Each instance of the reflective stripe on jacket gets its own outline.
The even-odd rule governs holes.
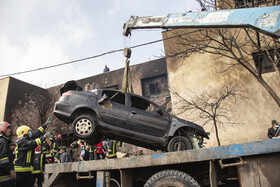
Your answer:
[[[44,169],[44,165],[46,164],[46,159],[45,155],[39,152],[37,153],[36,151],[34,158],[33,167],[34,165],[34,171],[33,169],[32,174],[43,173]]]
[[[15,165],[15,171],[18,172],[28,172],[33,171],[33,164],[35,148],[41,144],[44,140],[44,137],[39,137],[43,135],[43,133],[42,133],[44,129],[41,127],[40,128],[32,133],[32,138],[25,138],[24,136],[20,137],[17,141],[16,154],[14,163]]]
[[[0,184],[1,186],[1,182],[5,182],[11,180],[12,180],[12,176],[10,175],[6,175],[4,176],[0,176]]]
[[[15,169],[14,168],[12,163],[11,152],[9,146],[10,141],[7,137],[2,134],[0,134],[0,182],[5,182],[11,180],[12,180],[12,178],[10,172]]]
[[[116,157],[116,140],[110,140],[109,143],[108,154],[108,158],[111,158]]]

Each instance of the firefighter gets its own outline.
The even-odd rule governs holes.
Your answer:
[[[61,144],[62,136],[60,133],[59,135],[54,137],[54,139],[52,138],[50,139],[51,143],[51,151],[53,155],[54,157],[58,151],[59,153],[60,148],[61,150]]]
[[[12,163],[11,153],[9,145],[10,141],[9,138],[11,135],[11,125],[7,122],[0,122],[0,186],[10,187],[13,186],[14,182],[15,177],[16,179],[16,174],[14,170],[14,167]]]
[[[108,152],[108,156],[109,160],[111,158],[117,158],[116,149],[116,140],[110,139],[109,142]]]
[[[44,180],[43,171],[44,173],[44,167],[46,163],[46,159],[45,154],[41,153],[41,146],[38,146],[35,150],[34,163],[33,161],[34,169],[32,172],[33,178],[33,186],[35,183],[37,178],[37,185],[38,187],[42,187],[42,184]]]
[[[41,148],[41,152],[46,155],[48,155],[50,151],[50,147],[47,141],[47,138],[42,144]]]
[[[53,156],[50,151],[50,147],[48,143],[48,139],[46,139],[43,143],[41,147],[41,154],[42,152],[45,156],[47,160],[47,163],[52,163],[53,159]]]
[[[103,141],[102,140],[97,144],[95,145],[96,153],[96,158],[97,160],[101,159],[105,159],[105,154],[103,150]]]
[[[80,152],[80,160],[83,161],[88,161],[89,159],[89,147],[84,145],[83,143],[80,147],[81,151]]]
[[[95,155],[94,148],[95,150],[94,145],[90,145],[89,143],[89,160],[94,160],[95,159]]]
[[[18,127],[16,132],[18,137],[17,142],[16,155],[14,163],[15,163],[15,170],[17,175],[16,182],[16,186],[19,187],[33,187],[33,177],[31,173],[33,170],[34,151],[37,146],[41,145],[42,142],[52,134],[49,132],[44,135],[43,136],[44,131],[49,123],[50,123],[49,118],[46,123],[37,129],[36,131],[32,132],[31,131],[30,127],[23,125],[19,127]]]
[[[71,150],[70,148],[70,153],[72,161],[75,162],[80,160],[80,156],[79,145],[78,141],[75,141],[71,143],[70,146]]]

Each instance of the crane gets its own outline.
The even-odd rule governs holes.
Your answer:
[[[164,29],[175,28],[234,28],[249,27],[271,36],[275,38],[279,39],[280,35],[280,5],[276,6],[264,7],[251,8],[235,9],[231,9],[215,11],[194,12],[178,13],[174,13],[166,15],[158,16],[149,16],[145,17],[131,16],[129,20],[124,24],[123,35],[127,36],[131,34],[131,30],[138,29],[160,28]]]

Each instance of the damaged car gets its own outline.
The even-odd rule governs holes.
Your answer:
[[[66,84],[70,89],[66,89],[65,86],[61,88],[61,96],[55,104],[54,115],[67,124],[72,124],[72,128],[73,132],[77,137],[93,144],[98,143],[104,135],[107,138],[113,139],[154,150],[170,151],[177,151],[198,148],[202,146],[203,138],[209,138],[208,135],[201,126],[192,122],[182,119],[170,114],[155,103],[144,97],[134,94],[121,92],[121,91],[109,89],[99,89],[82,91],[76,82],[72,81],[71,83]]]

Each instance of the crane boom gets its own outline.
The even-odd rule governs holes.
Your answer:
[[[176,13],[160,16],[151,16],[143,17],[131,16],[129,20],[124,25],[123,35],[128,36],[131,32],[131,30],[136,29],[160,28],[164,29],[175,28],[235,28],[248,27],[252,28],[276,38],[280,38],[280,6],[272,6],[268,7],[247,8],[239,9],[231,9],[215,11],[194,12],[182,13]]]

